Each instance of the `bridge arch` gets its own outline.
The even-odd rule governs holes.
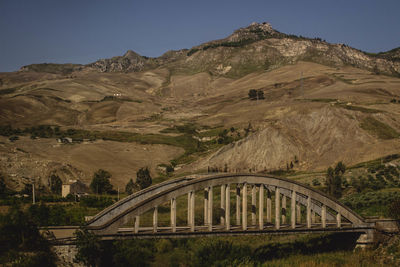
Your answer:
[[[176,200],[178,196],[188,195],[188,226],[187,231],[196,231],[194,223],[194,209],[195,203],[194,196],[198,191],[206,189],[205,198],[211,200],[205,203],[205,222],[209,231],[213,231],[212,219],[207,219],[213,217],[213,188],[221,187],[221,209],[225,211],[225,216],[220,217],[225,231],[231,231],[230,219],[231,185],[238,186],[236,190],[236,201],[236,210],[240,215],[236,214],[237,218],[241,219],[241,228],[247,231],[247,198],[248,186],[251,186],[252,203],[258,190],[258,226],[260,230],[264,229],[264,206],[267,210],[267,223],[272,222],[271,213],[275,214],[273,228],[280,229],[284,219],[282,215],[286,210],[286,200],[290,200],[291,221],[287,226],[293,230],[300,225],[298,221],[299,204],[306,207],[306,228],[312,228],[312,217],[313,211],[321,216],[321,224],[317,227],[327,228],[327,221],[334,221],[335,227],[342,228],[342,218],[352,227],[362,227],[367,225],[363,218],[331,197],[315,189],[289,179],[260,174],[238,173],[209,175],[197,178],[189,177],[168,181],[139,192],[121,200],[97,215],[86,225],[89,230],[103,234],[116,234],[119,228],[125,225],[130,221],[136,220],[134,232],[139,232],[139,216],[150,210],[154,210],[153,232],[157,232],[157,207],[171,200],[171,231],[176,233]],[[271,198],[274,192],[275,212],[272,213]],[[251,209],[253,225],[256,212]],[[267,201],[265,206],[265,196],[267,196]]]

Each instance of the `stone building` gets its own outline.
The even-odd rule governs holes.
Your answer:
[[[88,188],[85,184],[78,180],[69,180],[68,182],[63,184],[62,187],[62,197],[66,197],[69,194],[77,195],[81,195],[86,193],[88,192]]]

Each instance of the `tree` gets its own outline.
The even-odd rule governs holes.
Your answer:
[[[250,89],[248,93],[249,98],[252,100],[258,99],[257,98],[257,90],[253,89]]]
[[[264,99],[264,92],[262,90],[258,90],[257,93],[257,99]]]
[[[99,266],[100,261],[103,253],[103,249],[101,245],[99,237],[85,229],[79,230],[74,233],[76,237],[76,246],[78,251],[76,255],[74,260],[77,262],[81,262],[88,266]]]
[[[250,91],[249,89],[248,95],[250,100],[255,100],[264,99],[264,92],[261,90],[251,89]]]
[[[109,179],[111,178],[111,174],[109,172],[102,169],[99,169],[98,171],[94,173],[92,181],[90,185],[91,191],[98,194],[109,193],[113,189]]]
[[[332,196],[336,198],[340,198],[342,194],[342,178],[346,170],[346,166],[341,162],[339,162],[334,169],[331,167],[328,168],[326,176],[327,193]]]
[[[149,172],[148,168],[147,167],[145,168],[141,168],[137,173],[137,177],[136,182],[139,186],[140,189],[143,189],[149,187],[152,183],[152,179]]]
[[[392,202],[389,207],[388,213],[389,217],[393,217],[392,218],[397,220],[400,224],[400,198],[398,198],[393,201]]]
[[[0,172],[0,197],[2,197],[6,195],[7,189],[6,185],[4,181],[3,175]]]
[[[37,226],[29,215],[29,212],[24,212],[19,205],[13,205],[6,214],[0,214],[0,260],[4,266],[56,266],[55,263],[56,258],[54,253],[51,251],[49,242],[41,235]]]
[[[53,174],[52,174],[50,178],[50,189],[52,193],[57,194],[61,194],[62,186],[62,180],[57,175]]]
[[[137,184],[134,183],[132,179],[131,178],[127,184],[126,183],[125,191],[126,193],[130,194],[134,193],[132,192],[137,189]]]

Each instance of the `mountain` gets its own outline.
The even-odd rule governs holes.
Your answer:
[[[136,71],[158,67],[166,67],[178,72],[201,72],[208,71],[215,75],[224,75],[232,77],[240,77],[256,70],[270,70],[285,65],[301,61],[308,61],[335,67],[347,65],[389,75],[400,75],[400,64],[398,60],[398,50],[374,55],[366,53],[343,44],[330,44],[318,38],[314,39],[285,34],[275,30],[267,23],[253,23],[247,27],[236,30],[233,34],[224,39],[208,42],[192,48],[190,50],[172,51],[158,58],[144,58],[129,50],[124,56],[99,61],[88,65],[104,72],[112,72],[119,71],[123,72]]]
[[[398,76],[400,73],[399,48],[387,52],[376,54],[367,53],[343,44],[330,44],[318,38],[309,38],[282,33],[272,28],[271,24],[265,23],[253,23],[247,27],[239,29],[226,38],[205,43],[194,47],[189,50],[170,51],[157,58],[150,58],[142,56],[130,50],[122,56],[118,56],[108,59],[102,59],[85,66],[101,72],[137,72],[162,67],[168,68],[175,73],[195,73],[207,71],[215,75],[223,75],[229,77],[241,77],[256,70],[271,70],[289,64],[293,64],[299,61],[308,61],[329,66],[352,66],[372,71],[378,73]],[[36,63],[22,68],[37,71],[51,72],[44,68],[40,69]]]
[[[95,170],[101,168],[111,172],[113,184],[122,187],[130,180],[139,168],[149,166],[153,177],[158,177],[161,167],[172,163],[177,165],[176,174],[199,172],[212,168],[233,171],[272,171],[286,168],[292,164],[294,169],[300,171],[320,171],[342,160],[348,166],[398,153],[400,149],[400,87],[398,49],[378,54],[369,54],[342,44],[330,44],[320,39],[313,39],[281,33],[266,23],[254,23],[247,27],[236,30],[228,37],[177,51],[169,51],[157,58],[147,58],[130,50],[122,56],[101,60],[85,65],[61,64],[38,64],[25,66],[18,72],[0,73],[0,137],[0,169],[18,188],[27,178],[39,180],[45,185],[49,176],[54,172],[65,180],[77,178],[89,183]],[[78,141],[71,144],[59,143],[45,125],[57,126],[63,135],[70,135]],[[249,99],[249,90],[256,90],[264,96],[257,100]],[[17,132],[19,127],[26,132],[17,140],[8,140]]]
[[[397,48],[396,48],[386,52],[379,53],[375,56],[382,58],[393,61],[400,61],[400,47],[399,47]]]

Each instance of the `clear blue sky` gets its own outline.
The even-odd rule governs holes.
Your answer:
[[[279,0],[275,1],[263,0],[150,0],[144,1],[110,0],[0,0],[0,72],[17,70],[24,65],[47,62],[62,63],[78,63],[85,64],[96,60],[124,54],[126,50],[131,49],[144,56],[156,57],[169,50],[188,48],[204,42],[225,37],[231,34],[235,29],[246,26],[253,22],[270,22],[274,28],[282,32],[312,37],[319,37],[333,43],[344,43],[367,52],[381,52],[400,46],[400,0]]]

